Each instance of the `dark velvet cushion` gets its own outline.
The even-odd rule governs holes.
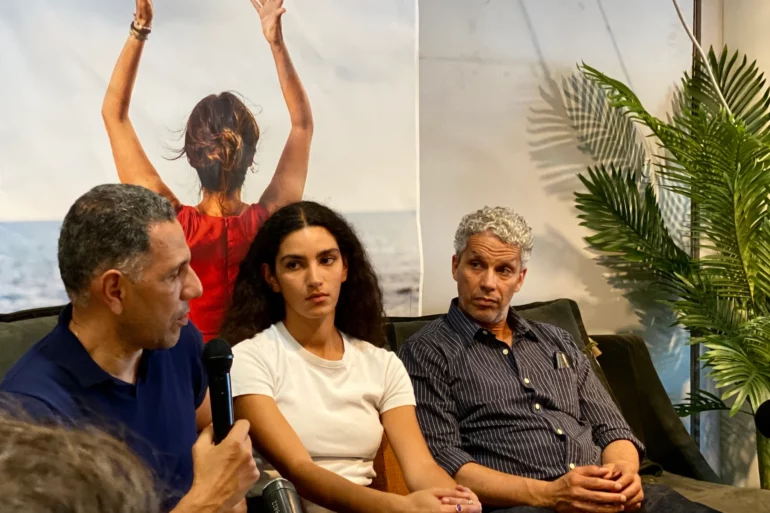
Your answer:
[[[0,340],[2,344],[0,348],[0,378],[2,378],[18,359],[34,344],[51,331],[58,321],[58,315],[63,306],[56,306],[15,312],[8,314],[0,314]]]

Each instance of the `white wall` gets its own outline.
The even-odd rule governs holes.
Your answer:
[[[658,371],[669,393],[676,399],[689,389],[689,349],[681,343],[681,333],[666,329],[669,319],[648,316],[640,321],[634,306],[606,281],[605,270],[597,264],[582,238],[588,233],[578,226],[572,193],[580,188],[576,176],[591,160],[577,149],[577,141],[565,122],[558,82],[582,61],[630,85],[648,109],[660,116],[669,108],[673,87],[690,65],[691,45],[669,0],[599,1],[488,0],[420,0],[420,58],[421,218],[425,260],[423,313],[444,312],[455,292],[449,269],[453,231],[463,214],[486,205],[509,205],[522,213],[532,226],[537,240],[526,283],[514,304],[565,296],[577,300],[590,334],[645,329],[648,338]],[[692,20],[692,3],[682,2],[687,19]]]

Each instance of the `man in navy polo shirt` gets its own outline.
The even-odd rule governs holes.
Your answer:
[[[217,512],[243,506],[243,496],[259,476],[252,455],[247,423],[238,421],[222,444],[213,445],[207,378],[201,360],[203,345],[202,335],[188,320],[188,301],[202,295],[201,283],[190,265],[190,252],[171,203],[156,193],[135,185],[112,184],[97,186],[79,198],[66,214],[59,237],[58,254],[60,273],[71,302],[62,312],[57,326],[18,361],[0,384],[0,389],[40,422],[52,421],[74,426],[95,425],[125,441],[146,463],[155,474],[165,500],[166,509],[181,512]]]

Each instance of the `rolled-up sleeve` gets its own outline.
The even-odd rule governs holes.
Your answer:
[[[417,338],[409,341],[401,347],[398,353],[412,381],[417,404],[417,415],[423,435],[435,460],[449,475],[454,476],[463,465],[474,461],[473,457],[462,448],[459,424],[457,418],[457,407],[451,393],[449,371],[446,359],[430,340]]]
[[[608,393],[594,373],[586,355],[579,351],[570,337],[570,345],[575,348],[572,354],[578,376],[578,390],[579,394],[581,419],[591,425],[593,442],[603,451],[611,442],[624,439],[631,442],[637,449],[641,459],[645,451],[643,444],[634,434]]]

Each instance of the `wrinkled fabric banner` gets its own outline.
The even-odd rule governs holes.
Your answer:
[[[320,201],[343,213],[355,226],[364,241],[380,277],[388,315],[419,315],[420,257],[417,215],[418,160],[417,123],[416,0],[395,0],[387,2],[286,0],[282,33],[311,102],[315,124],[305,198]],[[0,110],[4,119],[0,129],[0,313],[65,303],[67,299],[58,274],[56,247],[60,221],[74,200],[94,185],[119,181],[100,112],[108,81],[129,32],[135,2],[26,0],[0,3]],[[261,133],[253,171],[246,179],[242,200],[256,203],[272,176],[291,127],[270,51],[261,30],[260,21],[249,0],[218,2],[189,2],[185,0],[156,0],[152,32],[145,46],[129,113],[146,152],[164,181],[184,204],[195,205],[200,199],[197,175],[184,158],[171,160],[182,146],[184,124],[194,105],[206,95],[236,90],[255,114]]]

